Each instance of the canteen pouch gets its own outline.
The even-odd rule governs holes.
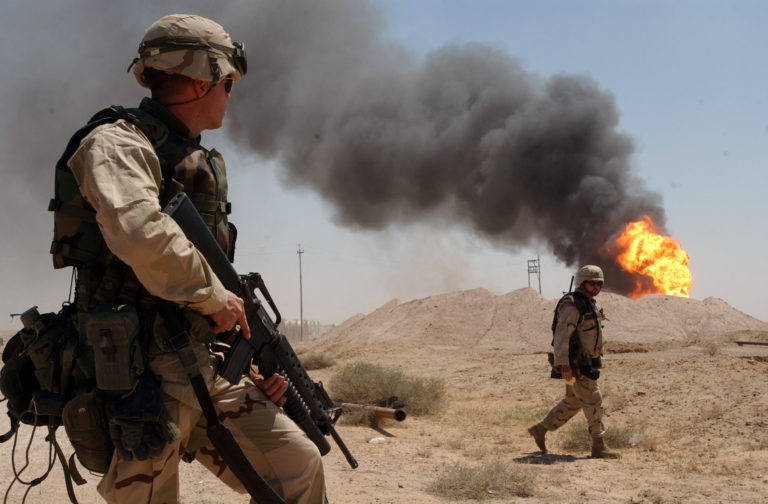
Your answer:
[[[92,348],[93,354],[97,388],[103,391],[114,391],[127,392],[133,388],[137,380],[138,375],[142,373],[144,368],[142,354],[139,347],[138,336],[140,329],[140,323],[138,313],[133,306],[102,303],[88,313],[85,328],[88,345]]]
[[[78,459],[81,464],[91,471],[102,474],[107,472],[114,449],[109,435],[108,424],[100,393],[96,388],[90,391],[75,397],[65,405],[62,414],[62,420],[68,437]]]

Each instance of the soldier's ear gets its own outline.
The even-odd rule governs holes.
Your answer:
[[[205,96],[210,90],[210,88],[214,85],[210,82],[199,80],[194,80],[192,84],[194,88],[195,94],[198,98]]]

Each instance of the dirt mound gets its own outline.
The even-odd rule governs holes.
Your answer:
[[[358,314],[325,334],[317,343],[350,343],[367,344],[392,341],[415,345],[466,346],[484,349],[501,349],[518,353],[545,351],[551,340],[551,320],[557,299],[546,299],[531,288],[523,288],[499,296],[480,288],[454,292],[404,302],[394,299],[366,316]],[[618,342],[664,345],[728,339],[747,334],[752,339],[768,338],[768,324],[743,313],[717,298],[699,300],[652,294],[639,300],[612,293],[601,293],[597,299],[608,317],[605,326],[607,339]]]

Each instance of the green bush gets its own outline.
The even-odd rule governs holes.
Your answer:
[[[408,414],[420,415],[433,414],[442,411],[446,400],[445,383],[440,379],[407,376],[402,370],[388,368],[364,362],[348,364],[338,371],[329,381],[329,389],[336,403],[344,402],[377,405],[395,396],[398,403],[402,403]]]

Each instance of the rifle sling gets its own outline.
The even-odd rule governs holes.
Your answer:
[[[267,504],[286,504],[270,485],[259,475],[245,455],[229,429],[220,422],[204,379],[197,364],[197,359],[190,344],[189,335],[183,327],[175,305],[163,302],[161,310],[162,315],[169,333],[168,344],[176,351],[182,365],[185,369],[207,423],[206,432],[211,442],[221,456],[225,463],[244,486],[254,501]]]

